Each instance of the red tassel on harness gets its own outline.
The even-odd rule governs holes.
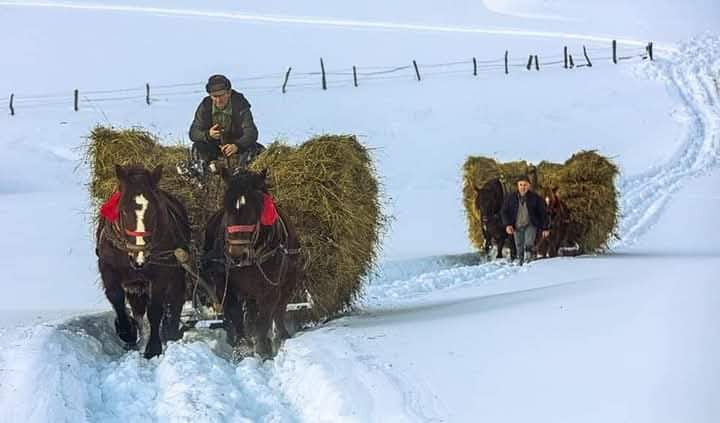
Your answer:
[[[278,216],[274,203],[270,195],[266,194],[263,194],[263,205],[260,219],[260,223],[265,226],[269,226],[274,224]]]
[[[113,222],[117,220],[119,215],[119,202],[121,194],[119,191],[115,191],[107,201],[101,205],[100,210],[100,214],[105,220],[109,222]]]

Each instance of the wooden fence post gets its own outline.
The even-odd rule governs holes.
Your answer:
[[[419,69],[415,60],[413,60],[413,65],[415,70],[416,76],[418,81],[421,81],[421,77],[419,71]]]
[[[475,57],[473,57],[473,76],[477,76],[477,61]]]
[[[612,59],[614,64],[617,64],[617,42],[618,41],[614,40],[612,42]]]
[[[327,89],[326,77],[324,63],[322,58],[320,58],[321,69],[322,77],[322,89],[325,90]]]
[[[356,66],[353,66],[353,75],[354,87],[358,87],[358,83],[357,76]]]
[[[75,89],[74,92],[74,111],[76,111],[76,113],[79,109],[78,104],[79,93],[78,89]]]
[[[653,55],[653,42],[649,42],[649,43],[646,49],[647,49],[648,55],[651,61],[653,61],[654,60]]]
[[[529,55],[529,59],[526,67],[528,71],[531,70],[532,63],[533,59],[533,55]]]
[[[535,61],[535,65],[536,71],[539,71],[540,70],[539,66],[539,62],[538,57],[536,54],[534,57]]]
[[[146,104],[149,105],[150,105],[150,87],[149,83],[146,83]]]
[[[16,115],[15,114],[13,102],[14,102],[14,94],[11,94],[10,96],[9,103],[9,107],[11,115],[12,116]]]
[[[575,67],[573,59],[571,54],[568,56],[570,69],[574,68]]]
[[[290,66],[286,72],[284,81],[282,87],[282,92],[283,94],[286,93],[286,88],[291,70],[293,69]]]
[[[509,53],[506,49],[504,57],[505,70],[505,74],[507,74],[509,73],[508,64],[508,55]]]
[[[567,69],[568,69],[568,50],[567,46],[564,46],[564,68]]]
[[[586,48],[587,47],[583,46],[583,53],[585,58],[587,62],[587,66],[590,67],[592,67],[592,62],[591,62],[586,50]]]

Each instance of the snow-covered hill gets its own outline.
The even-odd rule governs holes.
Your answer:
[[[118,1],[0,2],[0,38],[11,40],[0,59],[0,92],[17,94],[16,116],[0,115],[0,217],[5,221],[0,270],[0,415],[3,421],[307,421],[550,421],[715,422],[720,414],[714,395],[720,388],[717,273],[720,263],[713,222],[720,209],[720,100],[717,83],[720,66],[720,34],[706,33],[720,18],[720,7],[711,1],[612,2],[512,0],[456,3],[439,9],[435,2],[368,2],[351,7],[335,2],[209,2],[201,7],[189,2]],[[396,219],[384,245],[383,259],[356,313],[294,336],[273,361],[234,360],[220,333],[196,333],[168,346],[163,356],[149,361],[120,347],[97,279],[84,184],[87,170],[75,170],[80,154],[76,148],[93,124],[142,125],[171,140],[184,138],[205,77],[224,71],[249,98],[264,142],[280,136],[296,143],[317,132],[354,132],[373,149],[386,190],[388,210]],[[502,262],[484,263],[469,253],[460,199],[460,165],[468,154],[494,155],[501,160],[561,161],[579,149],[595,149],[614,158],[623,172],[618,180],[622,212],[618,240],[609,255],[540,261],[521,268]],[[593,68],[497,71],[470,75],[471,68],[423,67],[428,64],[501,57],[507,48],[518,61],[535,52],[549,62],[566,46],[579,55],[584,44],[595,59]],[[176,83],[198,80],[198,85],[157,92],[150,107],[143,98],[106,100],[116,94],[88,93],[75,113],[68,93]],[[410,70],[394,79],[368,80],[355,89],[344,74],[350,67],[406,65],[415,58],[426,76],[419,84]],[[317,71],[320,55],[332,71],[328,92],[310,85],[312,77],[294,82],[284,96],[278,92],[282,81],[252,82],[243,76]],[[657,41],[656,61],[628,60],[614,66],[608,59],[611,39],[618,39],[624,53],[640,52],[647,41]],[[35,94],[59,94],[57,98],[30,99]],[[209,38],[222,54],[206,51]]]

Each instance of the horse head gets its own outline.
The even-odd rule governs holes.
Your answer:
[[[568,218],[564,204],[559,196],[557,187],[553,187],[553,188],[545,190],[545,195],[544,197],[548,219],[550,220],[550,226],[557,226]]]
[[[496,178],[487,182],[480,188],[475,187],[476,194],[475,199],[475,206],[481,217],[483,224],[487,223],[488,219],[494,215],[499,213],[501,209],[503,201],[503,188],[500,179]]]
[[[266,170],[260,173],[244,170],[232,173],[228,169],[223,169],[221,174],[225,182],[225,190],[223,204],[223,214],[220,227],[224,229],[225,253],[231,257],[237,266],[253,264],[255,257],[255,252],[261,230],[261,218],[268,188]]]
[[[158,202],[157,187],[162,175],[162,166],[158,166],[154,170],[150,171],[140,166],[124,166],[116,165],[115,169],[119,184],[120,199],[118,204],[120,237],[125,241],[125,246],[131,259],[131,264],[138,268],[143,266],[147,261],[151,243],[159,237],[160,222],[163,211]]]

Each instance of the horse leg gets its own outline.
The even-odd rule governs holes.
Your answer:
[[[185,284],[183,272],[172,272],[169,281],[168,288],[165,294],[166,302],[163,318],[161,323],[162,327],[163,341],[178,341],[182,336],[180,328],[180,317],[182,312],[182,308],[185,300]]]
[[[228,292],[223,308],[223,325],[226,331],[226,338],[228,343],[232,346],[237,346],[245,336],[243,317],[243,303],[236,296]]]
[[[510,256],[511,260],[516,260],[517,258],[517,246],[515,240],[515,235],[509,235],[508,233],[507,238],[509,240],[510,246]]]
[[[290,338],[290,335],[285,325],[285,320],[287,305],[290,299],[291,293],[287,286],[284,286],[280,294],[280,299],[273,313],[273,320],[275,327],[277,336],[280,341]],[[289,282],[286,279],[286,284]]]
[[[243,319],[245,330],[247,334],[254,334],[256,330],[257,323],[258,311],[257,301],[252,298],[247,298],[245,301],[245,308],[244,319]],[[254,336],[248,336],[249,343],[254,343]]]
[[[517,257],[517,250],[515,247],[515,238],[511,235],[506,232],[503,232],[502,238],[502,242],[504,246],[505,245],[505,241],[509,241],[510,247],[510,260],[515,260]]]
[[[125,303],[125,294],[120,281],[114,270],[107,265],[100,263],[100,271],[103,283],[105,294],[112,306],[116,314],[115,325],[116,332],[122,341],[126,343],[126,346],[133,346],[137,344],[138,336],[137,323],[128,315]]]
[[[495,244],[497,249],[494,259],[500,259],[504,256],[502,255],[503,245],[503,240],[502,236],[498,237],[493,237],[492,240]]]
[[[483,247],[486,260],[490,258],[490,250],[492,246],[492,240],[488,233],[487,232],[484,227],[481,227],[481,233],[483,237]]]
[[[258,299],[258,309],[257,318],[255,324],[255,332],[254,336],[255,340],[255,353],[264,358],[269,357],[271,350],[271,344],[268,335],[272,320],[273,305],[269,298],[266,297],[262,299]]]
[[[551,247],[548,238],[537,237],[536,242],[536,251],[539,257],[546,257]]]
[[[162,354],[162,344],[160,336],[160,326],[164,312],[164,297],[165,285],[154,280],[150,285],[150,303],[147,312],[150,325],[150,334],[144,354],[145,358],[149,359]]]

